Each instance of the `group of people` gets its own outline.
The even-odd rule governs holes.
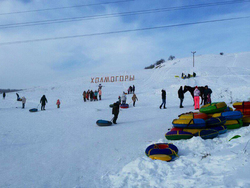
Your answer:
[[[194,100],[194,109],[197,110],[200,108],[199,103],[200,105],[200,100],[201,92],[198,87],[199,86],[196,86],[193,92]],[[204,100],[204,105],[207,104],[211,104],[211,97],[212,91],[209,87],[208,89],[208,85],[207,84],[204,88],[203,95],[202,93]],[[180,108],[183,108],[183,105],[182,105],[184,98],[184,92],[182,87],[181,85],[178,91],[178,97],[180,100]]]
[[[112,120],[114,124],[118,124],[116,122],[118,117],[120,105],[122,104],[122,105],[126,104],[127,97],[125,92],[123,92],[122,96],[120,96],[118,97],[118,101],[114,103],[113,104],[112,113],[114,116]],[[132,99],[134,108],[135,106],[136,101],[138,101],[138,99],[135,93],[134,94],[134,89],[132,90],[133,94]],[[134,86],[134,84],[132,88],[136,88]]]
[[[196,73],[194,72],[193,71],[193,75],[187,74],[189,75],[184,75],[186,74],[182,73],[181,78],[185,79],[186,78],[190,78],[192,75],[192,77],[196,77]]]
[[[85,103],[87,100],[94,101],[98,101],[98,94],[99,96],[99,100],[101,100],[101,97],[102,93],[101,89],[98,89],[98,92],[97,90],[93,91],[94,90],[89,90],[86,92],[85,90],[83,93],[83,99]]]
[[[41,111],[45,110],[46,103],[48,103],[47,99],[45,95],[43,95],[40,100],[41,107]],[[18,93],[16,93],[17,99],[17,101],[21,101],[22,103],[22,107],[24,110],[26,102],[26,98],[24,96],[21,98],[20,98]],[[58,109],[59,107],[60,109],[60,105],[61,103],[59,99],[58,99],[56,103]]]
[[[134,86],[129,86],[128,90],[128,94],[134,94],[135,90],[135,86],[133,85]]]
[[[83,93],[83,99],[85,103],[87,100],[94,101],[98,101],[98,97],[99,95],[99,100],[101,100],[102,92],[102,87],[103,87],[100,83],[98,86],[98,89],[94,91],[93,90],[89,90],[86,92],[85,90]]]
[[[194,99],[194,109],[196,110],[200,108],[199,103],[200,103],[200,99],[199,98],[201,94],[201,92],[197,86],[196,86],[193,93]],[[211,98],[212,90],[206,85],[204,89],[203,94],[202,93],[204,100],[204,105],[206,104],[210,104],[211,102]],[[182,108],[184,107],[182,103],[183,103],[184,97],[184,93],[185,93],[182,86],[181,85],[178,91],[178,97],[180,100],[180,106],[178,107]],[[163,106],[163,109],[166,109],[166,91],[163,89],[161,90],[162,94],[162,102],[159,108],[161,109]]]

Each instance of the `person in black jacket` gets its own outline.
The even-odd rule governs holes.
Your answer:
[[[211,98],[212,90],[209,88],[208,87],[206,84],[204,91],[204,106],[206,104],[210,104],[211,102]]]
[[[114,115],[113,122],[114,124],[118,124],[116,122],[118,117],[119,111],[119,104],[120,104],[118,100],[117,102],[116,102],[113,104],[112,113]]]
[[[134,95],[135,92],[135,86],[133,84],[132,91]]]
[[[47,99],[46,98],[44,94],[40,100],[41,106],[41,110],[45,110],[45,106],[47,102],[48,103]]]
[[[160,106],[160,110],[163,105],[164,110],[165,108],[166,110],[165,104],[166,106],[166,92],[163,88],[161,91],[162,91],[162,104]]]
[[[3,91],[3,99],[5,99],[6,95],[5,91],[4,93]]]
[[[180,108],[183,108],[183,105],[182,105],[184,98],[184,93],[181,85],[180,88],[178,91],[178,96],[180,100]]]

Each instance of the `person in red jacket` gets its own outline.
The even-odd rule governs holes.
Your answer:
[[[56,103],[58,109],[59,107],[60,109],[60,100],[58,99]]]

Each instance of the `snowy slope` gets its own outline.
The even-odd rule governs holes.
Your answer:
[[[189,140],[172,141],[179,149],[179,158],[173,162],[154,161],[145,156],[144,151],[148,145],[158,142],[168,142],[165,138],[165,134],[171,126],[171,121],[183,112],[193,111],[193,102],[189,93],[185,93],[184,109],[179,108],[179,100],[177,96],[177,91],[181,85],[200,86],[208,85],[213,90],[212,101],[225,101],[229,106],[231,101],[241,100],[249,100],[250,94],[250,52],[234,54],[221,55],[204,55],[195,57],[195,68],[192,67],[192,58],[178,59],[164,63],[162,68],[132,72],[119,72],[115,75],[135,74],[135,81],[128,82],[103,83],[103,101],[83,103],[82,96],[83,90],[92,89],[97,89],[97,84],[90,83],[90,77],[84,77],[60,83],[53,83],[49,86],[38,87],[25,90],[18,94],[27,98],[26,110],[21,109],[21,103],[16,101],[15,93],[7,93],[6,100],[0,99],[0,117],[1,121],[0,136],[0,161],[1,165],[0,172],[0,187],[120,187],[250,187],[249,173],[250,169],[249,157],[250,149],[250,127],[244,127],[237,130],[233,130],[212,140],[205,140],[195,137]],[[109,127],[98,127],[95,123],[97,119],[105,119],[110,120],[112,116],[109,105],[117,100],[117,97],[131,85],[136,85],[136,93],[139,100],[135,107],[121,110],[118,118],[117,125]],[[40,97],[45,94],[48,100],[46,111],[31,114],[28,109],[38,107]],[[167,110],[159,109],[162,88],[167,90]],[[187,74],[196,71],[197,77],[184,80],[175,77],[183,72]],[[61,108],[57,109],[55,104],[58,97],[61,101]],[[242,137],[228,142],[231,137],[238,134]],[[132,95],[128,95],[128,102],[131,102]],[[101,74],[91,76],[106,76]]]

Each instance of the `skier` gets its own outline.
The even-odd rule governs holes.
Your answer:
[[[200,91],[196,85],[194,92],[194,102],[195,106],[194,109],[197,110],[199,109],[199,101]]]
[[[22,100],[22,107],[24,110],[25,107],[26,99],[23,95]]]
[[[4,93],[3,91],[3,99],[5,99],[6,95],[5,91]]]
[[[166,92],[163,88],[161,91],[162,91],[162,103],[159,108],[161,109],[162,105],[165,110],[166,109],[165,104],[166,106]],[[163,105],[164,105],[165,106],[163,106]]]
[[[58,99],[56,103],[58,109],[59,107],[60,109],[60,100]]]
[[[85,90],[83,93],[83,98],[85,103],[86,102],[86,98],[87,94]]]
[[[118,101],[113,104],[112,113],[114,115],[113,119],[113,123],[116,124],[118,124],[116,122],[118,117],[119,111],[119,101]]]
[[[211,96],[212,90],[209,88],[208,87],[206,84],[204,91],[204,106],[206,104],[210,104],[211,102]]]
[[[135,106],[136,99],[138,102],[138,99],[136,95],[137,94],[133,94],[132,99],[134,108]]]
[[[121,99],[122,104],[126,104],[126,98],[127,100],[125,92],[123,92]]]
[[[41,106],[41,111],[44,110],[45,110],[45,106],[47,102],[48,104],[48,102],[45,95],[44,94],[40,100]]]
[[[180,88],[178,91],[178,96],[180,100],[180,108],[183,108],[183,105],[182,105],[184,98],[184,93],[181,85]]]
[[[135,86],[133,84],[132,91],[134,95],[135,90]]]

